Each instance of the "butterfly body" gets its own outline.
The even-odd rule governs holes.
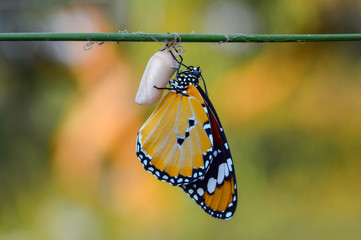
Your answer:
[[[235,173],[232,158],[222,126],[214,108],[207,95],[199,85],[199,80],[202,76],[199,68],[190,66],[185,71],[177,72],[176,80],[169,80],[169,91],[155,110],[138,132],[137,143],[137,155],[145,169],[150,172],[161,181],[165,181],[175,186],[179,186],[207,213],[216,218],[225,219],[231,218],[236,208],[237,202],[237,195]]]

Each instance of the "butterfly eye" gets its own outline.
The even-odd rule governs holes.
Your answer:
[[[152,56],[147,65],[140,84],[135,100],[136,103],[140,105],[149,105],[153,104],[159,100],[163,91],[167,84],[171,78],[174,74],[178,67],[178,63],[176,60],[176,58],[179,54],[172,49],[166,48],[160,51],[159,51]]]

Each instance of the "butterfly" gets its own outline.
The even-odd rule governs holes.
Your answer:
[[[221,219],[230,219],[236,210],[237,202],[237,192],[235,172],[231,154],[225,134],[218,116],[206,92],[199,85],[199,78],[203,80],[201,68],[182,64],[183,59],[180,55],[181,60],[178,66],[176,78],[169,81],[170,88],[156,88],[169,90],[155,110],[140,129],[137,136],[136,153],[144,168],[158,179],[180,187],[207,213],[213,217]],[[181,65],[187,69],[180,71]]]

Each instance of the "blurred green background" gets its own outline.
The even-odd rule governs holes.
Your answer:
[[[136,133],[155,106],[143,107],[135,105],[134,100],[138,85],[148,60],[162,46],[157,43],[119,43],[93,44],[91,50],[84,50],[85,43],[63,42],[0,42],[0,239],[187,239],[361,239],[361,42],[242,44],[187,43],[183,45],[185,63],[202,67],[212,101],[222,121],[232,152],[237,174],[239,200],[237,212],[229,222],[214,219],[207,215],[180,189],[158,181],[143,169],[135,154]],[[131,0],[50,0],[1,0],[0,5],[0,32],[114,32],[118,31],[160,33],[176,32],[183,33],[361,33],[361,2],[357,0],[297,0],[257,1],[203,0],[199,1]]]

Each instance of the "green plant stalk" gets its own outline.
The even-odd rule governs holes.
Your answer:
[[[108,41],[119,42],[123,41],[134,42],[149,42],[158,41],[163,42],[176,40],[183,42],[216,42],[220,43],[231,42],[254,42],[258,43],[271,42],[315,42],[338,41],[361,41],[361,34],[227,34],[181,34],[173,33],[169,34],[149,33],[60,33],[41,32],[37,33],[0,33],[0,41],[98,41],[103,42]]]

